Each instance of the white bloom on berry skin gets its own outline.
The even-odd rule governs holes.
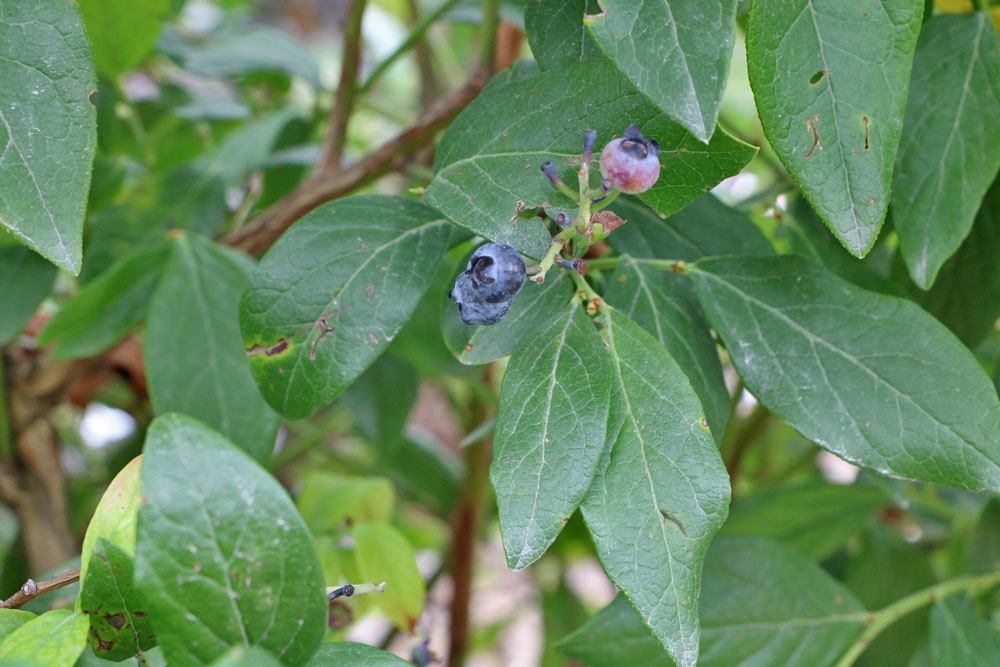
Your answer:
[[[603,177],[615,188],[626,194],[638,194],[651,188],[659,178],[660,170],[659,156],[660,150],[658,143],[652,139],[646,139],[636,125],[631,125],[624,131],[623,136],[608,143],[602,152],[600,162]]]

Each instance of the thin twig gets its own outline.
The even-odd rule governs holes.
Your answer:
[[[0,604],[0,608],[16,609],[47,593],[80,581],[80,568],[73,568],[56,575],[50,579],[37,583],[29,578],[19,590]]]
[[[399,162],[432,142],[436,135],[484,88],[492,69],[477,68],[464,85],[427,111],[412,125],[364,158],[344,169],[327,177],[307,180],[294,191],[268,208],[246,225],[223,238],[224,243],[252,254],[261,254],[290,226],[302,216],[321,204],[346,194],[397,168]]]
[[[357,79],[362,41],[361,26],[367,0],[349,0],[343,31],[343,50],[340,77],[335,100],[330,119],[330,128],[326,135],[314,173],[320,175],[334,173],[339,170],[346,142],[347,126],[352,113],[357,92]]]

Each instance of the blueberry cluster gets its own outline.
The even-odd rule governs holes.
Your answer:
[[[554,187],[568,197],[580,203],[580,219],[574,222],[566,212],[558,213],[553,220],[562,231],[553,241],[550,251],[539,266],[532,267],[533,282],[542,283],[547,270],[555,263],[567,270],[583,273],[586,267],[582,257],[592,243],[625,222],[607,210],[591,215],[591,206],[607,206],[619,193],[636,194],[646,191],[656,183],[660,175],[659,146],[655,140],[645,138],[637,126],[632,124],[624,131],[621,137],[610,141],[601,152],[600,163],[603,180],[596,199],[590,199],[596,193],[589,188],[589,166],[597,135],[595,130],[584,131],[584,146],[580,170],[580,193],[575,193],[560,180],[555,164],[548,160],[540,167]],[[526,281],[527,271],[523,260],[515,248],[501,243],[488,243],[478,248],[469,259],[466,270],[459,276],[448,296],[457,303],[462,321],[467,324],[493,325],[502,320]],[[559,255],[569,247],[570,260]],[[610,216],[614,224],[599,216]],[[545,212],[540,209],[539,216],[546,218]]]
[[[457,302],[462,321],[467,324],[491,325],[500,321],[506,314],[512,302],[523,286],[526,278],[526,268],[523,260],[517,250],[507,244],[489,243],[478,248],[469,259],[466,271],[459,275],[448,296]]]

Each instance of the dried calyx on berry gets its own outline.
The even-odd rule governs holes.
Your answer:
[[[646,139],[635,124],[628,127],[620,138],[613,140],[607,144],[601,154],[600,163],[602,174],[612,187],[628,194],[637,194],[645,191],[652,187],[659,177],[660,169],[659,157],[660,149],[658,143],[653,139]]]
[[[459,275],[448,296],[457,303],[462,321],[467,324],[493,325],[503,319],[526,280],[526,268],[523,260],[516,249],[508,245],[496,243],[488,243],[477,249],[469,259],[466,271]]]

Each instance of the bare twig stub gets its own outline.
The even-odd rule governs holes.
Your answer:
[[[19,590],[0,604],[0,608],[18,608],[47,593],[77,582],[80,576],[80,568],[73,568],[39,583],[29,578]]]

